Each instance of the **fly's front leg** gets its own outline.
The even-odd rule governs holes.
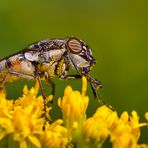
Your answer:
[[[115,110],[111,107],[113,106],[108,105],[108,104],[98,97],[97,93],[98,89],[101,89],[102,87],[102,85],[100,81],[96,80],[96,79],[91,77],[88,75],[86,75],[87,80],[89,81],[93,92],[94,96],[99,102],[101,105],[105,105],[106,106],[113,111]]]
[[[96,99],[97,98],[98,98],[97,92],[99,88],[100,90],[102,87],[102,85],[100,81],[96,80],[96,79],[91,77],[88,75],[86,75],[87,80],[90,82],[91,87],[93,91],[93,93]]]
[[[96,80],[96,79],[91,77],[88,75],[84,75],[90,83],[93,93],[96,99],[97,97],[98,99],[97,90],[102,88],[102,85],[100,81]],[[78,79],[82,78],[82,75],[61,75],[60,78],[63,79],[71,80]]]
[[[94,78],[91,77],[87,75],[85,75],[87,79],[90,83],[91,87],[93,91],[93,93],[96,99],[98,97],[97,94],[97,90],[100,88],[102,88],[102,86],[101,82],[100,82]],[[78,79],[82,78],[82,75],[61,75],[60,78],[63,79],[71,80]]]

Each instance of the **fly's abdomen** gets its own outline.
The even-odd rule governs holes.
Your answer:
[[[35,68],[33,64],[29,61],[24,58],[23,54],[17,54],[1,61],[0,62],[0,85],[2,85],[7,82],[11,82],[22,79],[22,78],[29,79],[34,79]]]
[[[0,60],[0,72],[2,72],[5,68],[6,70],[6,60],[2,60],[1,62]]]
[[[7,60],[7,64],[9,69],[9,71],[16,72],[19,74],[30,75],[34,75],[35,69],[34,65],[31,63],[33,62],[31,62],[26,59],[25,58],[23,55],[24,54],[19,54],[11,57]]]
[[[3,60],[1,61],[0,62],[0,87],[2,85],[5,80],[6,76],[7,78],[8,70],[6,66],[7,60]]]

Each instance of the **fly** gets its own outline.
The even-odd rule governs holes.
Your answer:
[[[80,78],[84,75],[90,83],[95,98],[97,98],[97,90],[101,88],[102,86],[100,82],[94,78],[90,76],[90,73],[91,69],[95,64],[96,63],[91,50],[86,44],[85,42],[79,39],[72,37],[71,38],[61,39],[49,39],[38,42],[35,43],[30,45],[21,51],[17,53],[5,58],[1,60],[0,61],[0,87],[3,87],[5,83],[7,83],[22,79],[26,79],[30,80],[37,79],[39,83],[41,92],[44,100],[44,109],[46,105],[46,97],[45,92],[42,84],[42,80],[44,80],[49,83],[53,86],[53,90],[52,93],[54,94],[54,85],[51,81],[51,78],[56,77],[60,79],[76,79]],[[69,75],[70,67],[74,69],[76,73],[72,75],[70,73]],[[102,104],[106,104],[104,102],[99,99]]]

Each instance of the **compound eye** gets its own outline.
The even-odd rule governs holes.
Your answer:
[[[79,40],[75,38],[70,38],[67,42],[67,46],[70,51],[75,54],[80,53],[82,50],[82,45],[80,41],[81,40]]]

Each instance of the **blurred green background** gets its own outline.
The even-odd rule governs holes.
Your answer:
[[[144,121],[144,114],[148,109],[148,5],[147,1],[129,0],[120,1],[116,0],[77,0],[73,1],[67,0],[26,0],[22,1],[18,0],[0,0],[0,58],[7,56],[23,48],[30,43],[40,40],[50,38],[65,38],[68,36],[74,36],[82,39],[88,43],[93,50],[94,57],[96,58],[97,64],[92,71],[92,75],[103,83],[103,88],[100,93],[100,97],[109,104],[113,106],[117,110],[119,114],[126,110],[130,113],[132,110],[136,110],[140,116],[141,121]],[[30,86],[34,85],[34,82],[22,81],[7,85],[9,98],[16,98],[22,94],[22,89],[24,84],[28,84]],[[56,101],[58,97],[63,95],[63,91],[66,85],[69,84],[74,88],[80,90],[81,80],[71,81],[65,81],[53,80],[56,84]],[[89,86],[88,93],[91,99],[90,105],[88,109],[88,114],[91,115],[99,105],[96,100],[93,99],[93,95]],[[139,142],[146,142],[148,138],[148,129],[143,128],[142,133],[143,135]],[[53,114],[54,118],[59,118],[60,113],[56,103],[54,104]]]

